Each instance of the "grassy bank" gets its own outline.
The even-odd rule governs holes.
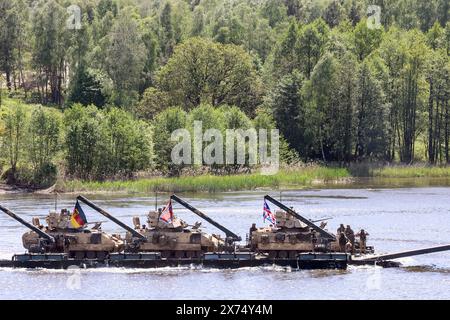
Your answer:
[[[121,181],[108,181],[102,182],[73,180],[59,183],[57,189],[63,192],[112,192],[145,193],[153,192],[156,190],[164,192],[213,192],[226,191],[253,190],[259,188],[279,188],[298,187],[311,185],[315,180],[326,181],[332,181],[345,179],[350,177],[350,173],[345,169],[339,168],[310,167],[306,168],[291,170],[282,170],[274,175],[266,176],[258,173],[241,175],[217,176],[209,175],[195,176],[191,176],[176,178],[159,178]]]
[[[372,174],[374,177],[391,178],[443,178],[450,177],[450,166],[445,167],[423,166],[388,166],[381,168],[372,170]]]
[[[263,188],[299,188],[322,182],[327,183],[331,182],[346,183],[351,178],[361,176],[343,168],[331,168],[316,166],[302,168],[284,169],[274,175],[266,176],[258,173],[223,176],[204,175],[198,176],[187,176],[176,178],[164,178],[164,177],[117,181],[83,181],[77,180],[59,181],[56,188],[59,192],[111,192],[134,193],[149,193],[157,190],[163,192],[210,192],[252,190]],[[379,168],[370,169],[370,176],[378,178],[450,178],[450,167],[408,166],[387,166]]]

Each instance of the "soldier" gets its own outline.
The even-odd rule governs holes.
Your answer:
[[[354,232],[348,224],[345,230],[345,235],[349,241],[351,245],[351,250],[353,256],[355,252],[355,236]]]
[[[249,231],[249,237],[251,240],[252,234],[253,232],[257,230],[256,224],[254,223],[253,223]]]
[[[337,230],[337,235],[339,236],[341,232],[345,232],[345,228],[343,224],[340,224],[340,226]]]
[[[364,229],[360,229],[362,230],[355,236],[358,236],[360,240],[360,250],[362,254],[365,254],[366,252],[366,246],[367,236],[369,235]]]
[[[252,236],[253,232],[257,230],[256,224],[254,222],[249,230],[249,234],[248,239],[250,244],[252,244]],[[251,248],[254,249],[257,247],[255,245],[251,245]]]
[[[338,237],[338,241],[340,249],[340,252],[347,252],[346,249],[347,239],[344,232],[340,232],[339,236]]]
[[[311,238],[312,248],[312,252],[315,252],[316,242],[317,244],[317,239],[315,231],[312,228],[311,230]]]

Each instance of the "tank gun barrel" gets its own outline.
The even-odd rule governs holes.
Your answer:
[[[53,243],[55,242],[55,239],[51,236],[44,232],[38,228],[27,222],[21,218],[9,209],[1,205],[0,206],[0,210],[2,211],[29,229],[37,233],[40,237],[45,239]]]
[[[83,196],[79,195],[76,199],[84,203],[104,216],[118,225],[132,234],[133,236],[138,238],[142,240],[146,240],[146,237],[122,222],[110,214],[106,211],[89,200]]]
[[[316,220],[312,220],[313,223],[316,223],[324,221],[332,220],[334,218],[329,217],[331,218],[325,218]]]
[[[175,201],[177,202],[200,217],[213,225],[225,233],[227,237],[233,241],[239,241],[243,240],[237,235],[208,216],[202,212],[174,194],[172,194],[170,198]]]
[[[323,237],[333,241],[336,240],[336,239],[334,235],[324,230],[318,226],[308,219],[305,218],[290,208],[268,195],[267,194],[264,198],[280,208],[284,210],[305,224],[323,236]]]

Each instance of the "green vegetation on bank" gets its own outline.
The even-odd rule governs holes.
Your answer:
[[[393,178],[445,178],[450,177],[450,167],[422,166],[388,166],[378,169],[373,169],[372,174],[374,177]]]
[[[180,108],[172,107],[158,113],[154,121],[138,119],[124,109],[108,106],[101,109],[94,105],[84,106],[77,104],[62,111],[55,108],[24,104],[18,99],[7,98],[0,108],[0,143],[5,152],[0,155],[0,172],[3,178],[8,184],[31,188],[48,188],[56,182],[58,176],[65,179],[99,181],[115,179],[131,179],[137,174],[156,170],[163,175],[169,172],[179,176],[183,169],[191,166],[184,164],[174,165],[171,160],[171,152],[177,142],[171,140],[171,135],[174,130],[183,128],[192,133],[195,121],[201,121],[203,130],[213,128],[221,131],[226,142],[238,143],[238,137],[233,135],[227,138],[226,129],[239,129],[246,130],[251,128],[271,130],[275,128],[273,119],[268,113],[262,112],[252,119],[236,107],[224,105],[217,109],[205,103],[186,112]],[[280,139],[280,158],[283,163],[298,161],[298,155],[289,148],[285,140]],[[236,173],[242,166],[234,164],[213,164],[215,174]],[[250,148],[246,148],[244,157],[248,158],[252,152]],[[248,162],[243,166],[249,170],[252,166]],[[204,143],[203,148],[210,144]]]
[[[353,178],[357,178],[356,174],[352,175],[347,168],[331,168],[316,166],[302,168],[284,169],[274,175],[262,175],[258,173],[223,176],[204,175],[196,176],[187,176],[175,178],[166,178],[162,177],[131,180],[97,182],[76,180],[60,181],[57,186],[58,191],[63,192],[112,192],[135,193],[146,193],[158,191],[165,192],[212,192],[253,190],[261,188],[269,189],[298,188],[306,187],[317,184],[338,183],[346,184]],[[387,166],[382,168],[370,169],[370,176],[378,178],[450,178],[450,167],[406,166]]]
[[[348,170],[341,168],[312,167],[292,170],[282,170],[274,175],[262,175],[258,173],[236,175],[218,176],[208,175],[179,177],[175,178],[158,178],[118,181],[109,181],[101,182],[72,180],[58,183],[57,189],[62,192],[115,192],[138,193],[145,193],[157,191],[166,192],[213,192],[226,191],[253,190],[259,188],[297,187],[311,185],[315,180],[328,181],[334,181],[350,177]]]

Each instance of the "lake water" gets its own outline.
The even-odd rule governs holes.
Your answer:
[[[130,269],[46,270],[0,269],[0,299],[217,299],[450,299],[450,252],[444,252],[410,258],[400,259],[404,267],[396,269],[385,269],[370,266],[358,267],[351,266],[345,271],[328,270],[324,271],[294,271],[278,267],[251,268],[236,270],[221,270],[197,268]],[[374,245],[378,253],[406,250],[450,243],[450,187],[401,188],[389,189],[367,184],[350,189],[324,189],[282,192],[282,201],[312,220],[330,217],[329,230],[335,231],[340,223],[350,224],[354,230],[364,228],[370,233],[369,244]],[[181,195],[189,202],[244,238],[253,221],[262,227],[262,209],[264,192],[231,192],[213,194]],[[130,226],[133,215],[140,215],[142,222],[147,211],[155,206],[154,195],[133,197],[119,196],[92,195],[88,197]],[[30,221],[32,216],[45,216],[49,209],[54,208],[54,197],[46,195],[8,194],[0,196],[0,202]],[[24,252],[21,242],[21,235],[26,229],[4,214],[0,214],[0,259],[10,259],[13,253]],[[175,203],[174,213],[191,224],[201,219]],[[73,208],[75,196],[60,196],[58,207]],[[105,221],[103,216],[86,207],[85,211],[90,221]],[[105,222],[102,230],[109,232],[123,232],[111,222]],[[204,222],[204,231],[217,233],[221,232]],[[159,195],[160,203],[165,202],[168,195]],[[273,192],[272,196],[280,198],[279,192]]]

